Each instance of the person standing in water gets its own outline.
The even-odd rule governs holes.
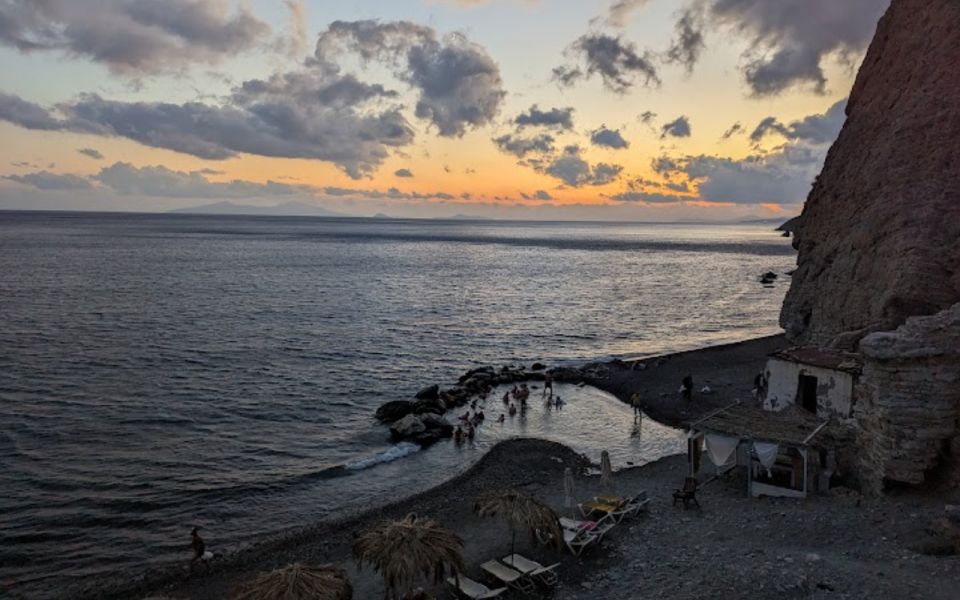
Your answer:
[[[191,546],[194,552],[194,556],[190,564],[191,572],[199,561],[202,561],[206,550],[206,546],[204,541],[198,532],[199,527],[194,527],[191,532]]]
[[[682,380],[681,392],[683,397],[686,401],[690,401],[692,399],[693,381],[691,374],[687,374]]]
[[[553,377],[548,371],[544,376],[544,385],[542,393],[542,397],[552,397],[553,395]],[[549,396],[547,391],[549,388]]]
[[[642,402],[641,397],[639,392],[635,392],[631,397],[630,403],[633,408],[634,418],[635,425],[640,419],[642,415]]]

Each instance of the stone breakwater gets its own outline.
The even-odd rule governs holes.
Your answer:
[[[408,441],[427,446],[439,440],[453,435],[454,426],[443,416],[450,410],[466,406],[491,393],[496,386],[545,381],[548,374],[554,381],[564,383],[581,383],[594,373],[598,365],[588,365],[581,367],[563,367],[549,368],[541,363],[534,363],[528,368],[524,366],[483,366],[469,370],[458,378],[457,383],[448,387],[443,387],[439,384],[433,384],[423,388],[410,400],[395,400],[384,403],[375,411],[375,417],[382,423],[389,426],[391,437],[394,441]]]

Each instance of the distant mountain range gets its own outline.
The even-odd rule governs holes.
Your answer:
[[[261,206],[238,204],[226,201],[173,210],[172,213],[223,215],[261,215],[286,216],[348,217],[349,215],[333,211],[314,205],[297,202],[291,202],[270,206]]]

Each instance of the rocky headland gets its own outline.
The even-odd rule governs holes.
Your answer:
[[[781,312],[780,323],[792,343],[821,345],[834,344],[852,349],[867,332],[893,330],[911,316],[933,314],[960,301],[960,68],[960,3],[953,0],[894,0],[881,21],[857,76],[846,107],[847,119],[808,197],[793,242],[798,251],[798,266]]]

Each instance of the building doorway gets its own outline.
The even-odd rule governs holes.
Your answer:
[[[814,414],[817,414],[817,393],[818,381],[816,377],[800,374],[798,386],[798,403],[804,409]]]

